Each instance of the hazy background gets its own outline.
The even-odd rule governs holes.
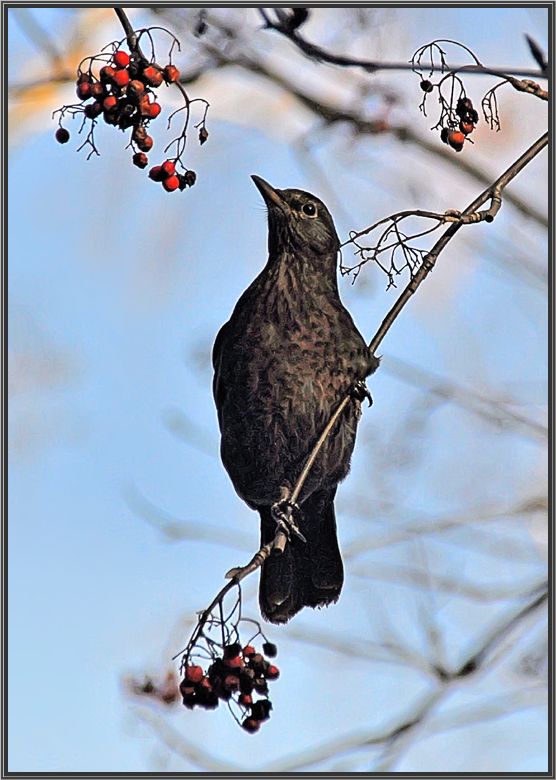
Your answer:
[[[503,130],[493,134],[482,121],[461,155],[452,154],[429,129],[437,121],[432,102],[428,119],[421,115],[418,79],[409,72],[366,73],[311,63],[275,32],[263,30],[256,9],[209,10],[209,31],[200,39],[191,35],[199,13],[192,9],[129,12],[134,25],[164,24],[183,41],[176,63],[184,73],[204,72],[187,90],[210,100],[209,140],[201,150],[192,135],[187,159],[199,178],[192,190],[168,194],[132,165],[125,135],[101,123],[96,139],[102,156],[86,161],[75,136],[63,148],[54,141],[53,109],[74,101],[74,84],[65,78],[82,57],[123,34],[112,9],[12,9],[8,11],[10,104],[9,215],[9,771],[175,771],[295,769],[299,771],[546,771],[546,623],[542,609],[511,623],[546,579],[547,153],[543,152],[510,187],[537,216],[505,204],[495,222],[462,229],[382,344],[383,365],[370,384],[375,404],[364,412],[350,476],[338,491],[337,516],[346,565],[346,586],[338,605],[323,611],[304,611],[284,628],[271,627],[267,635],[278,644],[281,679],[272,685],[273,716],[255,737],[242,733],[226,710],[192,712],[127,694],[123,681],[127,675],[163,677],[188,637],[194,613],[209,603],[230,567],[246,561],[258,543],[257,517],[238,499],[219,460],[217,423],[211,393],[210,347],[238,297],[267,260],[265,210],[248,175],[256,172],[278,187],[299,187],[318,194],[332,211],[341,237],[402,208],[462,209],[485,187],[474,174],[461,171],[462,160],[493,180],[546,129],[546,104],[505,87],[498,92]],[[523,33],[547,47],[547,11],[533,8],[314,9],[302,34],[331,49],[381,61],[407,62],[416,48],[437,37],[461,40],[489,66],[534,68]],[[378,268],[367,265],[355,284],[341,279],[341,295],[369,340],[397,295]],[[327,126],[291,90],[391,127],[406,126],[450,155],[445,159],[388,132],[362,135],[350,121]],[[454,670],[504,624],[513,627],[474,674],[446,683],[431,671],[432,664]],[[426,703],[418,725],[401,739],[369,745],[367,741],[410,720]],[[241,64],[213,68],[215,49],[232,62],[248,56],[271,74],[257,77]],[[476,106],[495,78],[471,75],[464,80]],[[255,575],[245,583],[246,613],[257,618]],[[151,161],[160,162],[165,120],[161,120]],[[165,117],[174,98],[161,87]],[[219,24],[236,31],[225,39]]]

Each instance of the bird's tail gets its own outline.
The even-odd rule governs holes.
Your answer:
[[[282,554],[271,555],[262,566],[259,591],[259,599],[262,616],[272,623],[285,623],[305,606],[320,607],[338,601],[343,582],[343,566],[338,544],[333,500],[336,488],[313,493],[302,505],[303,516],[299,524],[300,528],[307,540],[306,544],[295,537],[288,542]],[[261,534],[262,546],[274,538],[277,526],[271,515],[270,507],[259,508],[261,519]]]

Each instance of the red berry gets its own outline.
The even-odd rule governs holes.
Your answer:
[[[90,83],[92,82],[92,78],[90,74],[88,73],[81,73],[78,78],[76,83],[79,85],[79,84],[86,83]]]
[[[142,75],[143,79],[149,86],[156,87],[160,86],[163,80],[163,75],[158,69],[151,65],[148,65],[143,71]]]
[[[85,100],[91,97],[92,91],[92,85],[86,81],[79,84],[76,91],[77,95],[81,100]]]
[[[180,76],[180,72],[175,66],[171,65],[167,65],[164,69],[163,74],[164,80],[168,83],[173,83],[179,80]]]
[[[102,103],[104,111],[109,111],[117,106],[117,98],[113,95],[109,95],[104,99],[103,104]]]
[[[448,143],[451,147],[457,151],[461,151],[465,140],[465,135],[461,131],[457,130],[449,130],[447,137]]]
[[[279,668],[273,665],[269,665],[266,670],[266,678],[270,680],[277,679],[280,673]]]
[[[146,114],[147,117],[153,119],[157,117],[161,112],[161,105],[155,102],[149,105]]]
[[[256,651],[256,650],[252,645],[248,645],[243,648],[243,653],[244,657],[249,657],[255,655]]]
[[[203,671],[201,667],[196,665],[189,665],[186,669],[185,679],[190,682],[196,683],[201,681],[204,675]]]
[[[260,722],[252,718],[248,718],[243,721],[242,726],[246,731],[250,733],[254,733],[258,731],[260,727]]]
[[[239,703],[244,706],[250,706],[253,702],[252,696],[249,694],[244,694],[246,693],[239,695]]]
[[[113,81],[117,86],[121,88],[127,86],[130,81],[130,76],[128,71],[124,69],[121,69],[116,71],[114,76]]]
[[[105,66],[100,69],[100,78],[103,83],[109,83],[113,81],[116,72],[115,69],[109,66]]]
[[[159,182],[163,181],[163,177],[160,164],[151,168],[149,172],[149,178],[154,181]]]
[[[101,83],[97,82],[91,85],[91,93],[90,91],[91,96],[97,99],[105,95],[105,88]]]
[[[154,142],[151,136],[147,136],[142,140],[137,140],[137,145],[141,151],[146,152],[150,151],[153,146]]]
[[[142,152],[138,152],[133,155],[132,161],[133,159],[133,164],[142,169],[148,166],[148,158],[146,154]]]
[[[56,132],[55,137],[60,144],[64,144],[68,142],[70,138],[70,134],[68,130],[64,128],[60,127]]]
[[[114,55],[113,61],[117,68],[124,68],[128,66],[130,61],[130,57],[129,54],[122,50],[118,50]]]
[[[175,164],[172,160],[167,160],[161,165],[161,170],[164,176],[167,177],[173,176],[175,173]]]
[[[101,103],[97,101],[93,103],[85,106],[85,114],[88,118],[93,119],[97,117],[102,113],[103,107]]]

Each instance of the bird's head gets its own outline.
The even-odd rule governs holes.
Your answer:
[[[319,255],[337,253],[340,243],[331,214],[321,200],[308,192],[296,189],[279,190],[274,188],[259,176],[253,174],[252,179],[259,190],[268,209],[269,237],[269,250],[271,255],[281,249],[288,249]]]

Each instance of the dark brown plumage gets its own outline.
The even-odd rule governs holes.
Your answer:
[[[319,199],[302,190],[275,190],[260,177],[252,176],[268,207],[269,236],[267,264],[236,304],[230,320],[220,330],[213,349],[214,393],[220,427],[222,460],[240,497],[261,515],[261,543],[271,542],[277,530],[271,507],[290,493],[307,457],[338,403],[358,381],[365,379],[378,365],[340,300],[337,285],[337,256],[340,243],[330,213]],[[354,398],[325,442],[299,496],[301,515],[298,523],[307,543],[293,535],[282,555],[271,555],[262,567],[259,596],[262,615],[271,622],[284,623],[305,606],[323,606],[338,599],[343,581],[343,567],[337,540],[333,501],[338,483],[348,474],[361,403]]]

